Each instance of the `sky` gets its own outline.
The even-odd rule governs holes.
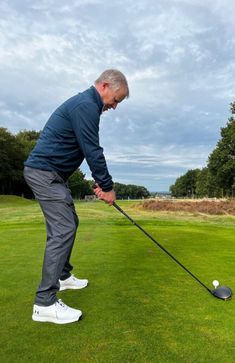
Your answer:
[[[0,127],[6,127],[12,134],[24,129],[31,130],[41,130],[52,112],[68,98],[90,87],[105,69],[116,68],[125,74],[129,84],[130,98],[124,101],[114,110],[110,110],[101,116],[100,129],[100,143],[103,148],[109,170],[115,182],[145,186],[150,191],[167,191],[177,178],[190,169],[205,167],[209,156],[220,137],[220,128],[226,125],[230,112],[230,103],[235,101],[235,0],[229,0],[72,0],[68,2],[57,0],[0,0]],[[86,178],[90,178],[89,168],[84,161],[80,169],[86,174]]]

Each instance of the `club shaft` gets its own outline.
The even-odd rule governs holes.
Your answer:
[[[116,209],[120,212],[133,224],[138,228],[150,239],[163,251],[170,257],[190,275],[202,286],[209,292],[212,294],[212,291],[202,282],[191,272],[177,259],[169,252],[158,242],[146,231],[136,222],[118,205],[114,202],[113,205]]]

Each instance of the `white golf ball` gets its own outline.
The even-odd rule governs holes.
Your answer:
[[[216,289],[219,285],[219,281],[215,280],[213,281],[213,285]]]

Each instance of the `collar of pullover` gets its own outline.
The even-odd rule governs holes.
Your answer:
[[[92,90],[94,99],[97,102],[99,109],[101,115],[102,111],[104,104],[99,93],[94,86],[91,86],[90,89]]]

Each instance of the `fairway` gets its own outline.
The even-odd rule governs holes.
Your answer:
[[[75,275],[81,278],[89,278],[89,286],[84,290],[62,292],[57,295],[67,304],[83,311],[83,319],[78,323],[63,325],[33,322],[31,318],[34,295],[40,276],[44,248],[45,232],[44,220],[37,202],[14,197],[0,197],[0,238],[1,278],[0,300],[1,306],[0,323],[0,361],[6,363],[44,362],[117,363],[188,363],[215,362],[230,363],[235,361],[235,298],[226,302],[214,298],[125,218],[113,208],[101,202],[77,202],[76,207],[80,220],[80,224],[72,257]],[[135,202],[120,201],[120,206],[201,280],[212,289],[212,280],[217,279],[223,284],[230,286],[235,293],[235,217],[194,216],[190,214],[143,211]]]

